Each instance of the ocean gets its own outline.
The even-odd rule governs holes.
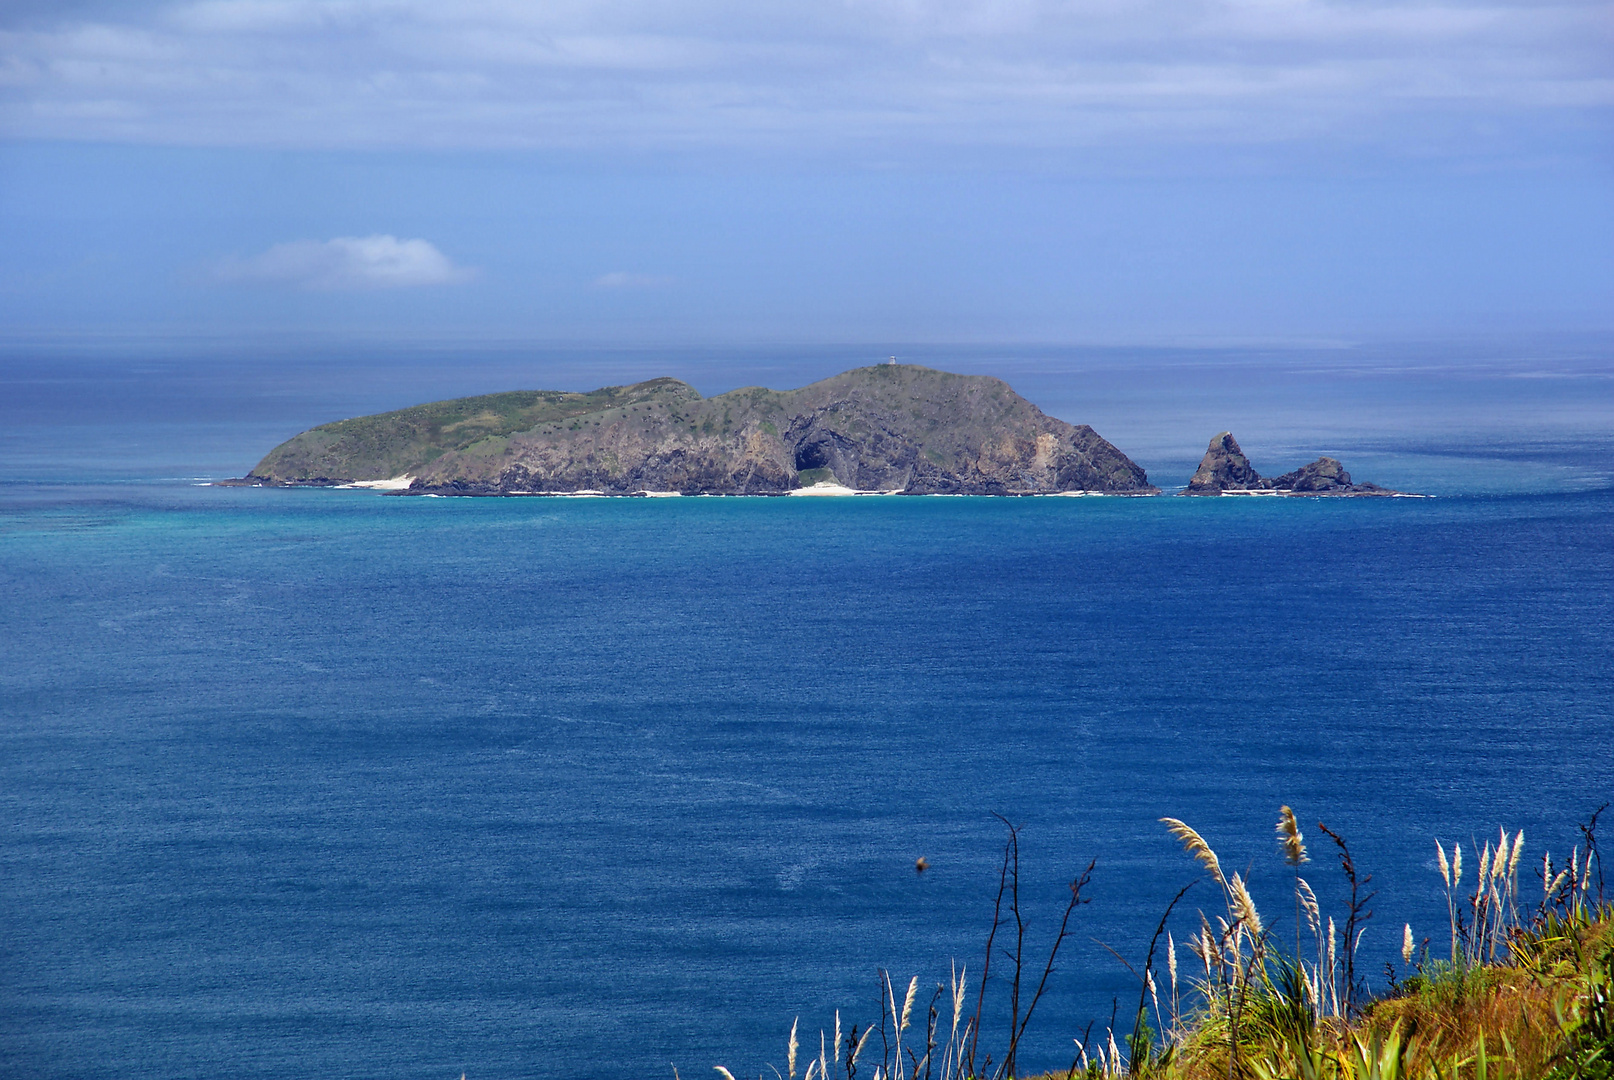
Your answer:
[[[1067,1068],[1083,1031],[1128,1026],[1139,984],[1109,949],[1138,967],[1167,902],[1197,871],[1157,819],[1184,818],[1248,879],[1277,941],[1294,934],[1291,879],[1273,837],[1280,804],[1295,807],[1314,860],[1303,869],[1328,913],[1343,919],[1344,879],[1319,820],[1344,837],[1377,893],[1358,961],[1369,988],[1382,988],[1407,924],[1438,953],[1447,922],[1434,848],[1524,828],[1526,864],[1582,841],[1576,826],[1614,796],[1614,362],[1605,351],[1298,350],[913,350],[919,363],[1002,376],[1054,415],[1095,425],[1169,491],[1184,484],[1211,433],[1230,427],[1265,474],[1332,452],[1359,478],[1434,496],[1426,499],[423,499],[359,492],[208,487],[310,424],[445,396],[530,386],[576,389],[672,372],[710,393],[755,381],[789,387],[875,357],[854,349],[440,354],[144,345],[75,352],[44,343],[0,356],[0,1075],[39,1078],[604,1078],[782,1072],[793,1019],[815,1057],[819,1030],[877,1018],[877,972],[931,989],[959,963],[976,979],[992,917],[1007,819],[1019,827],[1029,982],[1039,975],[1072,879],[1096,864],[1021,1055],[1023,1068]],[[1201,881],[1172,917],[1178,943],[1219,900]],[[983,1049],[1001,1044],[1002,1008],[988,1005]]]

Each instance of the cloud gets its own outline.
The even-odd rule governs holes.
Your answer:
[[[591,283],[597,288],[614,289],[640,289],[661,287],[673,284],[677,280],[671,277],[641,274],[622,271],[613,271],[600,276]]]
[[[1215,140],[1265,144],[1310,139],[1396,144],[1422,155],[1491,127],[1527,134],[1553,126],[1594,142],[1614,111],[1614,37],[1606,0],[806,0],[757,5],[736,0],[462,0],[134,0],[120,4],[22,5],[28,16],[0,14],[0,131],[26,137],[305,147],[751,148],[888,154],[916,146],[1068,148],[1142,144],[1169,147]]]
[[[222,280],[269,284],[316,291],[337,291],[404,288],[458,283],[474,276],[475,271],[456,265],[426,239],[399,239],[391,235],[379,234],[366,237],[339,237],[328,240],[299,240],[275,245],[249,258],[228,260],[217,268]]]

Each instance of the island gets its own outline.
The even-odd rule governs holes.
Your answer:
[[[278,446],[234,486],[365,486],[412,494],[507,496],[574,494],[775,495],[820,492],[989,495],[1158,494],[1141,468],[1091,428],[1050,417],[997,378],[953,374],[908,363],[861,367],[789,392],[750,386],[706,399],[679,379],[663,378],[588,392],[518,391],[444,401],[317,426]]]
[[[1195,474],[1182,494],[1192,496],[1244,495],[1257,494],[1325,496],[1386,496],[1403,494],[1368,482],[1355,483],[1337,459],[1325,456],[1297,470],[1275,477],[1262,477],[1251,465],[1231,433],[1223,431],[1214,436]]]

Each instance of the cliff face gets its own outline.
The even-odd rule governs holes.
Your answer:
[[[1342,495],[1383,495],[1400,494],[1370,483],[1354,483],[1339,461],[1330,457],[1323,457],[1297,470],[1277,477],[1263,478],[1252,467],[1230,432],[1222,432],[1212,438],[1204,457],[1183,495],[1219,495],[1226,492],[1274,491],[1295,494]]]
[[[774,494],[826,480],[859,490],[976,494],[1028,494],[1078,490],[1153,494],[1143,470],[1086,425],[1074,426],[1046,415],[998,379],[956,375],[910,365],[882,365],[848,372],[791,392],[748,387],[706,400],[681,381],[664,379],[582,395],[527,392],[453,401],[327,425],[301,434],[265,456],[246,481],[276,484],[325,484],[412,476],[411,491],[468,494],[516,494],[592,490],[622,494],[648,490],[722,494]]]

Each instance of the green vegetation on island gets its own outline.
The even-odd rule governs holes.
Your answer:
[[[284,484],[318,486],[417,475],[445,455],[454,452],[486,453],[513,434],[561,426],[577,431],[585,418],[635,404],[653,403],[664,408],[668,402],[698,397],[690,387],[674,379],[662,378],[626,387],[607,387],[588,393],[549,391],[515,391],[433,402],[392,412],[339,421],[313,428],[276,447],[249,473],[249,478]]]

